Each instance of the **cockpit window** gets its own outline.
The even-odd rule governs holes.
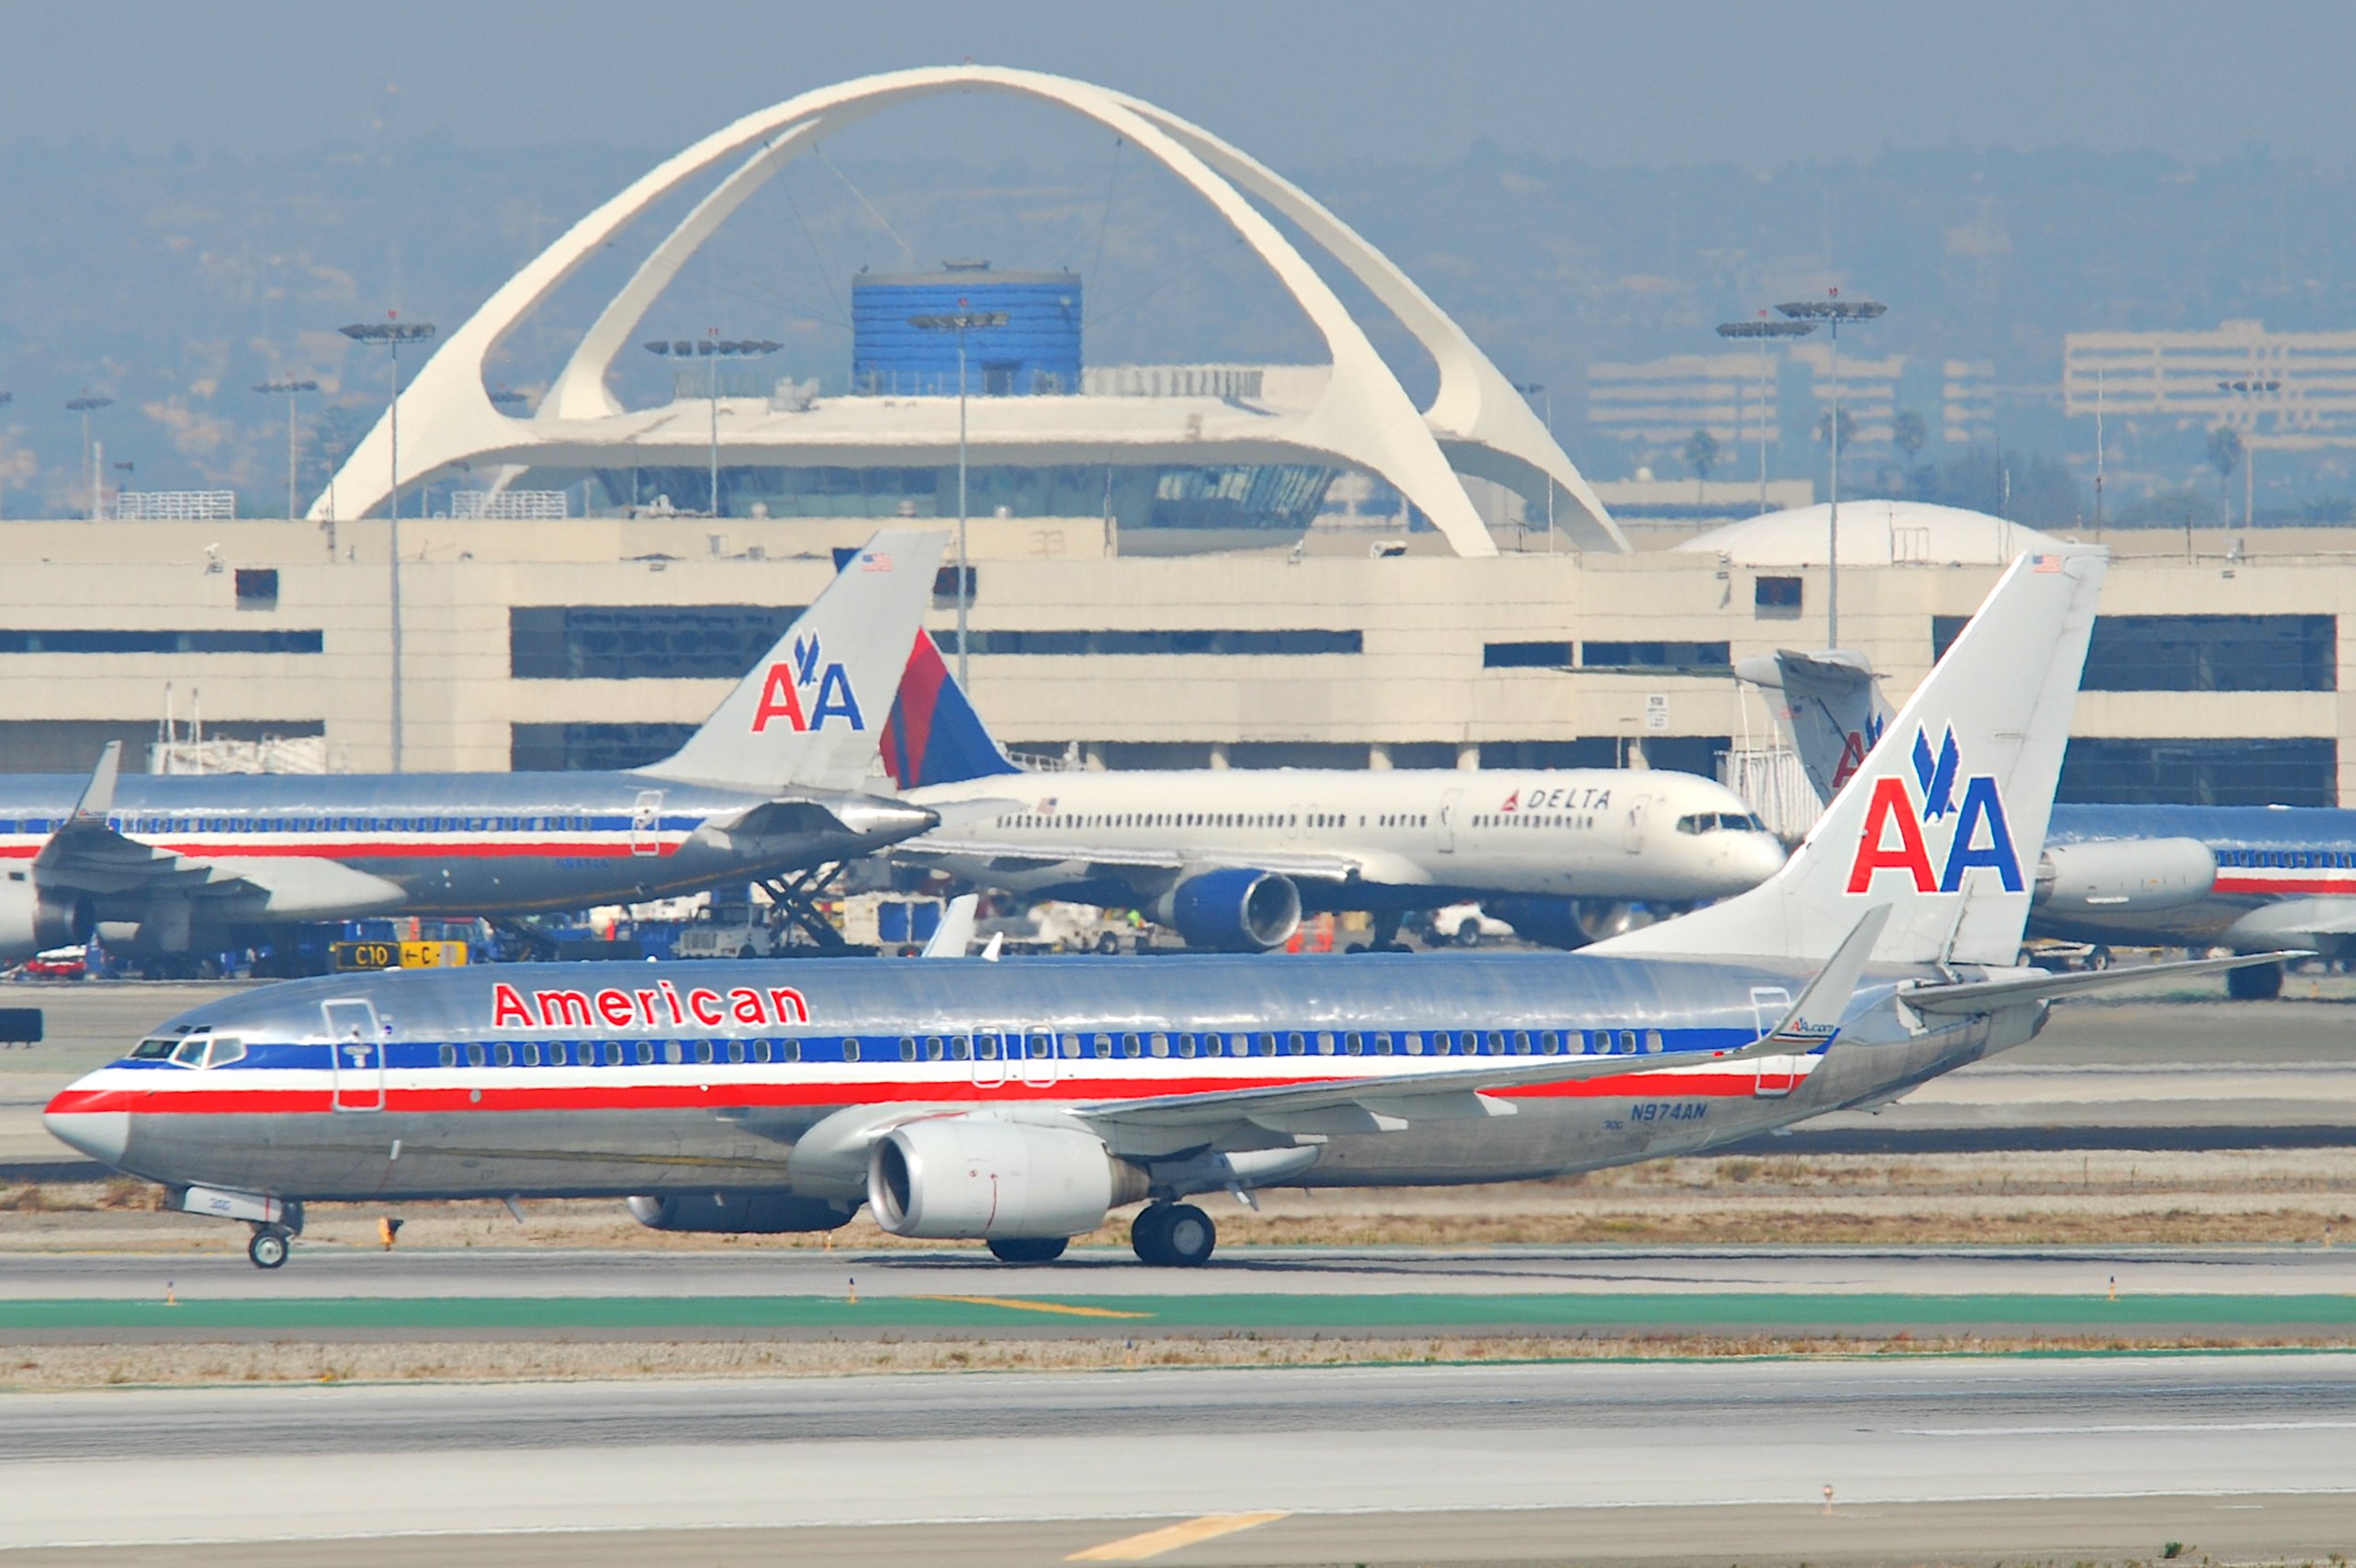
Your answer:
[[[209,1041],[207,1037],[191,1037],[179,1043],[172,1054],[171,1059],[177,1064],[194,1066],[201,1063]]]
[[[1764,831],[1764,824],[1753,816],[1738,813],[1697,813],[1680,817],[1676,823],[1676,830],[1683,834],[1697,835],[1720,830]]]
[[[203,1065],[209,1068],[220,1067],[242,1059],[246,1054],[246,1048],[239,1039],[229,1037],[216,1037],[212,1042]]]
[[[131,1054],[132,1059],[150,1060],[159,1060],[170,1057],[177,1042],[169,1038],[150,1038],[141,1042]]]

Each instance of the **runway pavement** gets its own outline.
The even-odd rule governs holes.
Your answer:
[[[16,1564],[157,1560],[256,1563],[312,1560],[328,1539],[340,1562],[1053,1562],[1099,1547],[1092,1560],[1188,1562],[1608,1561],[1767,1562],[2043,1555],[2100,1560],[2156,1557],[2171,1539],[2216,1558],[2320,1555],[2344,1548],[2356,1510],[2356,1356],[2283,1355],[1799,1362],[1674,1362],[490,1386],[241,1388],[9,1396],[0,1407],[0,1542]]]

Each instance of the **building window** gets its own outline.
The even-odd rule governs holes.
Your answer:
[[[2326,615],[2102,615],[2094,626],[2081,682],[2083,691],[2331,691],[2337,689],[2337,616]],[[1933,622],[1933,658],[1943,656],[1969,617],[1936,616]]]
[[[269,610],[276,607],[279,591],[279,574],[276,569],[238,569],[233,575],[235,603],[240,609]]]
[[[590,724],[529,723],[511,725],[511,769],[516,772],[617,771],[659,761],[677,751],[698,727],[687,724]]]
[[[1731,670],[1729,642],[1587,641],[1580,646],[1580,668],[1593,670],[1673,671],[1692,673],[1725,674]]]
[[[1483,667],[1492,669],[1511,668],[1568,668],[1572,663],[1572,644],[1566,641],[1486,642],[1483,652]]]
[[[2339,806],[2337,742],[2334,738],[2160,739],[2078,737],[2068,743],[2056,799],[2072,803],[2334,807]]]
[[[1794,618],[1801,612],[1803,601],[1803,579],[1796,576],[1763,576],[1754,580],[1754,609],[1763,618]]]
[[[802,611],[798,606],[709,604],[684,606],[516,606],[510,610],[511,674],[518,679],[738,678],[770,649]]]
[[[972,649],[975,654],[1090,656],[1124,655],[1296,656],[1324,654],[1356,654],[1363,652],[1363,632],[1351,629],[1233,630],[1185,629],[1178,630],[982,630],[972,634]],[[935,634],[944,653],[955,653],[957,641],[953,633]]]
[[[323,651],[323,634],[318,630],[142,630],[42,628],[39,629],[0,629],[0,654],[316,654]]]

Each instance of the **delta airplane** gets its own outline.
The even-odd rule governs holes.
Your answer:
[[[944,824],[893,851],[894,860],[1021,895],[1137,908],[1197,948],[1261,952],[1289,941],[1306,910],[1371,910],[1377,947],[1392,947],[1403,914],[1471,898],[1533,940],[1573,948],[1625,923],[1629,902],[1680,908],[1753,887],[1783,863],[1785,849],[1735,794],[1709,779],[1663,770],[1237,770],[1022,773],[986,730],[928,635],[918,633],[883,741],[885,764],[909,802],[942,811]]]
[[[2035,874],[2028,935],[2095,944],[2098,962],[2107,962],[2109,944],[2225,948],[2246,953],[2281,948],[2311,949],[2337,956],[2356,955],[2356,811],[2331,808],[2137,804],[2056,804]],[[1821,801],[1832,797],[1889,721],[1889,709],[1867,661],[1852,651],[1787,652],[1742,662],[1742,677],[1782,696],[1776,720]],[[2279,964],[2233,969],[2225,976],[2228,995],[2243,1000],[2279,995],[2283,976]]]
[[[101,923],[137,928],[126,945],[154,973],[187,969],[192,955],[276,925],[389,913],[480,916],[634,901],[778,874],[872,852],[935,824],[930,809],[864,790],[908,635],[921,622],[945,535],[900,530],[879,533],[673,757],[640,769],[616,772],[295,776],[118,776],[119,743],[109,743],[93,776],[0,776],[0,963],[81,939]]]
[[[550,964],[330,977],[267,987],[192,1010],[55,1097],[44,1117],[54,1134],[97,1160],[169,1186],[182,1209],[249,1223],[255,1264],[282,1265],[307,1201],[617,1196],[655,1228],[723,1233],[832,1229],[866,1202],[895,1235],[984,1240],[1001,1259],[1048,1261],[1121,1206],[1144,1201],[1131,1239],[1146,1262],[1199,1265],[1212,1254],[1214,1222],[1188,1197],[1225,1190],[1530,1179],[1707,1148],[1843,1107],[1879,1102],[2036,1033],[2050,999],[2123,982],[2131,971],[2060,976],[2013,967],[2106,557],[2080,551],[2017,563],[1787,863],[1762,886],[1687,916],[1606,939],[1578,953],[1110,963],[1097,959],[723,962],[614,976],[607,966]],[[2249,962],[2224,958],[2158,967],[2190,974]]]

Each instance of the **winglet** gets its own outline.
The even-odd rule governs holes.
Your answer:
[[[946,906],[937,929],[919,955],[923,958],[961,958],[966,955],[975,931],[977,895],[968,893],[954,897]]]
[[[111,816],[119,767],[121,741],[107,742],[82,796],[73,812],[74,819],[102,821]]]
[[[1812,1051],[1829,1044],[1836,1035],[1881,931],[1890,918],[1891,907],[1884,903],[1867,910],[1824,966],[1807,984],[1787,1014],[1761,1041],[1798,1051]]]

